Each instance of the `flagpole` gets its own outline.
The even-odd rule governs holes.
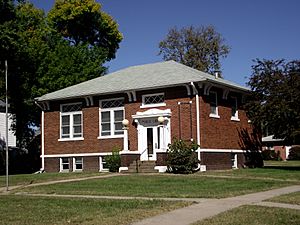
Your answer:
[[[8,93],[7,89],[8,85],[7,78],[7,70],[8,72],[7,60],[5,60],[5,72],[6,88],[6,191],[9,191],[9,179],[8,175],[9,165],[8,167],[9,162],[8,145]]]

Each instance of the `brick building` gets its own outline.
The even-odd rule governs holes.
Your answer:
[[[105,171],[105,156],[111,153],[113,148],[119,148],[121,156],[121,171],[129,170],[136,166],[136,160],[144,162],[150,162],[149,166],[161,172],[166,170],[167,145],[175,138],[195,142],[201,147],[197,150],[202,169],[221,169],[238,168],[244,164],[244,151],[240,148],[241,139],[238,132],[242,129],[251,129],[245,113],[242,109],[243,97],[249,90],[242,86],[218,77],[191,68],[173,61],[157,63],[130,67],[113,73],[47,94],[36,99],[37,103],[42,109],[42,169],[49,172],[60,171]]]

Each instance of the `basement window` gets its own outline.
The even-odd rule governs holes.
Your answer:
[[[64,158],[60,158],[60,172],[69,172],[70,170],[69,158],[65,157]]]
[[[83,169],[83,158],[81,157],[74,157],[73,160],[73,171],[82,171]]]

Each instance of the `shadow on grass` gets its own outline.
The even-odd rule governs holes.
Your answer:
[[[262,168],[268,169],[272,169],[285,170],[300,171],[300,166],[276,166],[272,165],[268,166],[266,165]]]

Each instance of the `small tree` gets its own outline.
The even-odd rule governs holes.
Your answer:
[[[196,151],[198,147],[198,145],[194,143],[188,144],[182,140],[180,140],[174,139],[172,144],[169,145],[168,154],[167,164],[168,170],[166,171],[170,172],[178,174],[178,173],[182,174],[186,174],[195,172],[198,166],[199,160],[198,160]]]
[[[109,155],[105,157],[106,161],[106,164],[109,169],[110,172],[118,172],[119,170],[120,165],[121,167],[121,158],[119,153],[120,149],[118,147],[114,147],[112,151],[112,155]]]

